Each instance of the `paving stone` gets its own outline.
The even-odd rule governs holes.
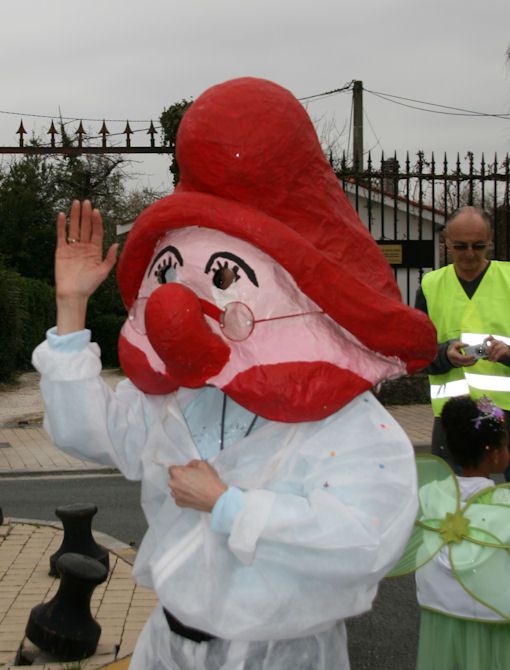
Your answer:
[[[2,592],[2,606],[0,612],[0,643],[0,669],[4,670],[13,663],[22,640],[27,651],[32,643],[24,638],[25,627],[32,607],[51,598],[58,588],[59,581],[48,575],[47,557],[43,554],[50,545],[61,546],[62,530],[49,525],[10,522],[11,533],[0,535],[0,588]],[[147,608],[145,617],[130,615],[132,600],[136,595],[151,596],[154,603],[156,598],[150,591],[137,589],[131,577],[131,564],[112,553],[112,570],[109,581],[103,585],[96,603],[95,615],[102,628],[102,634],[96,654],[81,665],[82,670],[94,670],[114,661],[123,638],[125,654],[131,654],[138,636],[153,605]],[[54,667],[54,662],[35,648],[33,659],[38,665],[31,668]],[[18,557],[22,560],[23,569],[13,562]],[[112,544],[119,546],[119,542],[112,539]],[[130,550],[131,563],[135,553]],[[62,670],[62,664],[56,664],[57,669]],[[132,611],[139,613],[139,606]]]

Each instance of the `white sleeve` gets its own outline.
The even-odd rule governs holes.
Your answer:
[[[271,561],[280,561],[284,555],[287,569],[298,573],[318,573],[326,577],[341,572],[344,578],[355,580],[361,575],[371,575],[373,584],[387,573],[398,559],[404,548],[415,518],[417,508],[412,457],[411,453],[408,459],[402,459],[378,477],[378,464],[367,462],[365,472],[351,467],[347,476],[337,464],[325,465],[307,478],[302,495],[260,489],[245,492],[242,507],[235,516],[228,542],[229,548],[243,564],[250,565],[259,558]],[[407,471],[407,481],[402,475]]]
[[[34,350],[32,363],[41,374],[41,390],[45,407],[44,425],[57,447],[73,456],[116,467],[129,479],[141,479],[140,452],[147,437],[143,395],[127,380],[120,383],[114,393],[101,377],[100,348],[93,342],[81,350],[53,349],[46,340]]]

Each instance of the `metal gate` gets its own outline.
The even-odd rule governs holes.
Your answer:
[[[413,305],[416,290],[424,273],[447,263],[446,251],[441,232],[451,212],[464,204],[482,207],[491,215],[494,225],[493,259],[510,261],[510,163],[508,154],[501,160],[496,156],[489,162],[482,156],[477,165],[472,153],[468,153],[462,160],[458,154],[452,166],[445,155],[441,162],[436,161],[434,155],[427,159],[419,152],[412,163],[408,153],[401,163],[395,155],[386,160],[383,154],[377,167],[369,154],[366,171],[356,172],[348,165],[344,155],[340,161],[331,160],[333,167],[348,197],[392,266],[404,300]]]
[[[459,153],[452,165],[445,156],[438,162],[433,155],[428,159],[420,151],[412,162],[408,153],[401,162],[395,153],[390,159],[381,156],[377,166],[369,153],[365,171],[356,171],[343,155],[340,159],[329,159],[348,197],[392,266],[404,300],[411,305],[424,272],[447,263],[446,252],[441,237],[441,231],[450,213],[461,205],[477,205],[488,211],[494,221],[494,241],[493,258],[500,260],[510,260],[510,162],[508,152],[502,160],[496,156],[488,162],[483,155],[476,165],[474,156],[470,151],[461,159]],[[155,142],[158,132],[153,123],[146,128],[132,130],[128,120],[122,133],[111,134],[122,139],[116,146],[107,143],[111,135],[104,120],[96,135],[88,134],[81,120],[74,134],[76,138],[73,143],[57,144],[58,132],[52,120],[48,133],[50,137],[48,144],[25,145],[26,131],[21,120],[18,130],[19,141],[17,146],[0,147],[0,154],[60,154],[64,155],[111,154],[173,154],[173,148]],[[142,132],[150,137],[148,146],[134,146],[132,140],[134,133]]]

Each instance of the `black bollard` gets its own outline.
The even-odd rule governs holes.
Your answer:
[[[66,553],[79,553],[97,560],[109,570],[109,557],[108,550],[95,542],[91,530],[92,518],[97,512],[97,506],[92,503],[77,503],[56,507],[55,514],[61,519],[64,530],[64,534],[62,543],[58,550],[50,557],[50,566],[49,575],[57,578],[58,572],[56,565],[58,558]]]
[[[92,617],[90,609],[90,600],[95,587],[105,581],[108,575],[108,569],[101,563],[87,556],[74,553],[66,553],[57,560],[57,568],[60,574],[61,580],[57,593],[50,601],[35,606],[31,611],[25,633],[28,639],[42,650],[51,653],[60,661],[78,660],[89,657],[95,652],[101,633],[101,627]]]

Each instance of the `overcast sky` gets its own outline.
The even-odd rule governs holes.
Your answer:
[[[491,114],[510,114],[510,69],[504,58],[510,43],[510,0],[499,0],[265,0],[93,0],[0,0],[0,47],[2,51],[0,110],[0,145],[16,145],[19,117],[2,112],[21,112],[26,130],[41,133],[48,129],[50,120],[28,116],[43,115],[79,118],[157,120],[162,110],[183,98],[195,98],[209,86],[241,75],[268,78],[290,89],[298,99],[339,88],[355,78],[364,81],[365,150],[415,153],[420,150],[451,153],[504,154],[510,150],[510,118],[470,117],[418,111],[377,97],[371,91]],[[343,132],[338,146],[348,148],[351,94],[342,93],[308,103],[309,114],[333,134]],[[166,157],[141,160],[137,167],[140,183],[170,189]],[[121,131],[126,123],[107,123],[111,132]],[[101,123],[85,123],[92,132],[98,132]],[[132,140],[133,144],[146,143],[142,132]],[[400,99],[402,104],[441,109]],[[132,128],[145,128],[145,123],[133,123]]]

